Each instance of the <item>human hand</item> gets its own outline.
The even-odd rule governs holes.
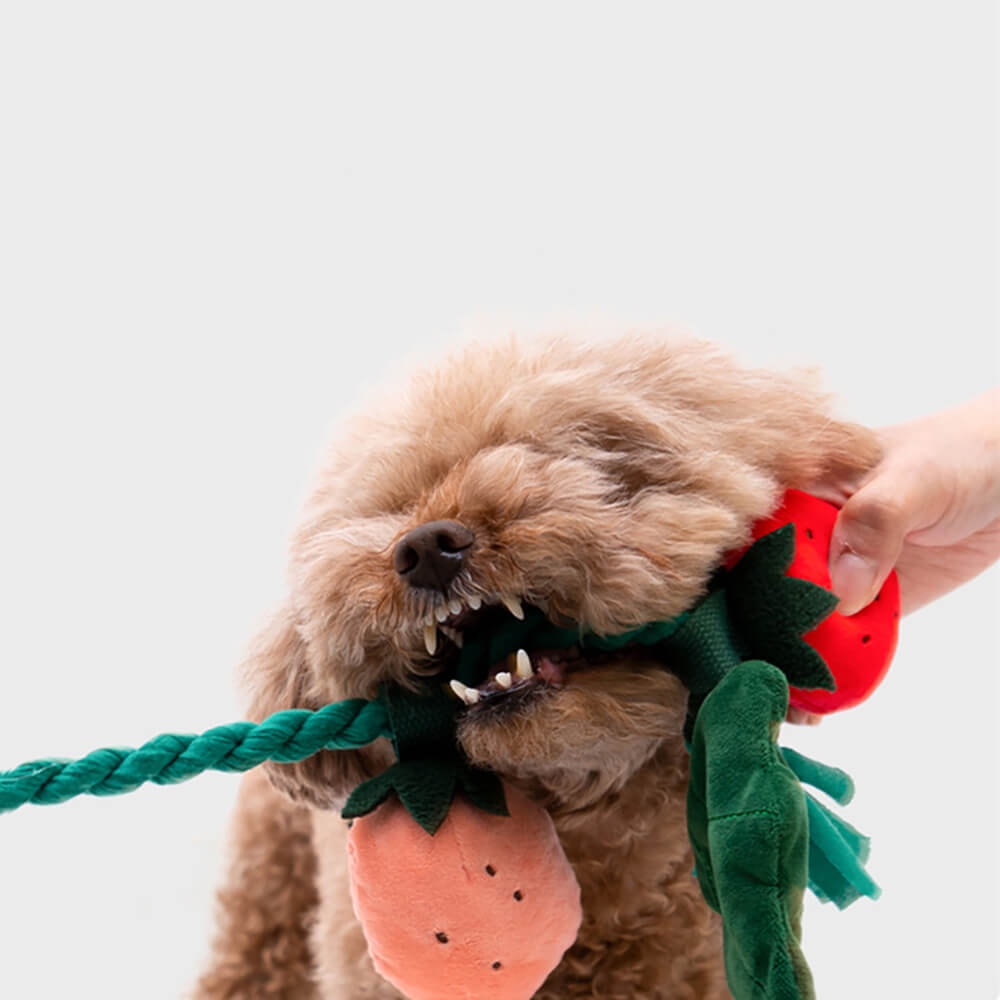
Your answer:
[[[824,496],[842,506],[833,533],[830,554],[832,588],[841,599],[840,613],[852,615],[872,601],[893,568],[898,572],[903,613],[911,612],[966,582],[1000,558],[1000,389],[995,389],[965,404],[881,431],[885,457],[861,482],[832,484]]]
[[[849,616],[871,603],[894,567],[899,578],[902,612],[911,612],[969,580],[1000,558],[1000,389],[995,389],[961,406],[880,431],[885,454],[877,468],[857,482],[826,483],[811,490],[841,507],[833,532],[830,550],[831,589],[842,599],[838,611]],[[793,707],[787,720],[801,724],[818,724],[822,717]]]

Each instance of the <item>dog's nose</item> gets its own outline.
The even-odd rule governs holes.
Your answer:
[[[395,570],[410,586],[445,590],[462,568],[466,552],[475,539],[470,529],[457,521],[441,520],[423,524],[407,533],[396,545],[393,557]]]

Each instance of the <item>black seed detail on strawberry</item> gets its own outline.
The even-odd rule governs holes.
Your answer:
[[[871,641],[871,637],[872,638],[870,634],[867,634],[862,637],[861,643],[866,644]]]
[[[492,968],[495,970],[499,970],[502,966],[501,967],[501,962],[497,961],[496,961],[492,964]]]
[[[443,932],[437,932],[435,936],[438,941],[443,944],[447,944],[449,939],[447,935]]]
[[[494,877],[496,874],[496,869],[491,865],[486,865],[485,868],[486,873],[491,877]]]
[[[523,894],[520,890],[516,890],[513,894],[513,898],[517,901],[522,901],[524,897],[523,898]]]

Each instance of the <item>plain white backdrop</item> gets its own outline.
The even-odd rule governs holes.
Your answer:
[[[233,671],[253,630],[283,592],[284,544],[326,431],[373,387],[479,330],[682,325],[759,364],[816,363],[846,416],[878,426],[965,400],[997,382],[997,8],[984,2],[444,4],[199,3],[0,3],[0,770],[35,757],[80,755],[101,744],[134,745],[161,731],[195,731],[242,716]],[[993,998],[997,991],[997,570],[904,622],[896,665],[868,705],[786,740],[853,773],[860,789],[846,816],[875,839],[871,868],[885,895],[842,912],[809,905],[804,942],[822,998]],[[204,959],[235,776],[207,775],[187,785],[0,816],[0,990],[13,1000],[179,998]]]

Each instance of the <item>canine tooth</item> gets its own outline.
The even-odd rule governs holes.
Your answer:
[[[506,689],[511,688],[513,681],[510,673],[505,671],[496,674],[495,679],[499,686]]]
[[[449,614],[447,606],[443,605],[436,608],[434,614],[438,623],[445,621]]]
[[[459,615],[463,609],[462,602],[454,598],[448,602],[448,609],[452,615]]]
[[[516,656],[516,674],[519,679],[530,679],[533,675],[530,657],[524,649],[518,649]]]
[[[514,617],[520,620],[524,620],[524,612],[520,601],[517,597],[510,595],[500,594],[500,601]]]
[[[429,655],[434,655],[437,648],[437,629],[435,625],[431,624],[424,627],[424,634],[425,646]]]
[[[480,596],[476,595],[471,595],[467,600],[468,607],[473,611],[478,611],[482,605],[482,600]]]
[[[454,679],[449,683],[452,690],[462,701],[468,705],[472,705],[478,702],[480,698],[480,693],[477,689],[468,687],[458,680]]]

